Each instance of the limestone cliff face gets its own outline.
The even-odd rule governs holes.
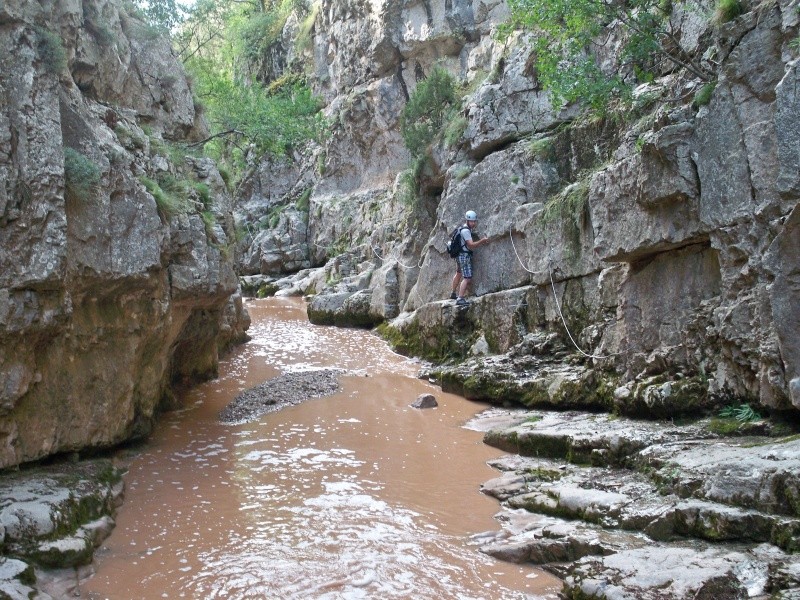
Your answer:
[[[218,347],[241,337],[247,320],[239,300],[228,304],[238,284],[226,248],[232,228],[229,193],[211,160],[170,158],[169,145],[197,138],[205,133],[182,68],[173,56],[168,41],[125,12],[119,3],[100,0],[39,2],[9,0],[0,4],[0,468],[57,453],[110,445],[149,432],[155,412],[175,381],[214,374]],[[187,182],[177,194],[189,208],[173,212],[156,205],[157,182]],[[214,213],[213,225],[200,218],[200,209]],[[196,190],[207,190],[205,201]]]
[[[310,157],[278,166],[263,164],[258,175],[258,192],[239,199],[239,218],[245,221],[292,202],[303,190],[310,196],[307,213],[288,208],[278,228],[263,227],[248,240],[246,272],[274,274],[328,263],[328,282],[342,281],[312,302],[312,313],[324,322],[346,322],[334,315],[358,311],[360,323],[388,320],[399,333],[419,335],[415,348],[434,347],[456,330],[492,353],[529,352],[535,335],[554,333],[577,355],[566,329],[585,353],[583,366],[613,383],[606,407],[648,415],[655,405],[667,406],[676,384],[690,382],[711,405],[744,400],[777,410],[800,410],[800,304],[798,224],[800,217],[800,142],[797,59],[792,44],[799,23],[795,4],[784,1],[750,7],[733,22],[715,26],[703,12],[674,15],[673,25],[683,48],[701,58],[718,79],[709,103],[699,108],[692,100],[702,83],[686,73],[670,72],[639,90],[640,112],[629,121],[577,121],[575,106],[555,112],[536,78],[530,41],[521,35],[502,45],[491,34],[509,12],[503,1],[325,1],[318,6],[312,48],[299,55],[290,44],[286,64],[304,64],[325,101],[333,127],[330,139]],[[398,117],[409,94],[437,64],[471,85],[462,107],[463,135],[453,146],[434,139],[422,200],[414,208],[405,203],[404,171],[410,164],[399,135]],[[481,297],[466,316],[458,317],[438,303],[448,295],[453,263],[444,251],[447,234],[469,208],[480,213],[479,233],[493,242],[476,253],[474,291]],[[304,289],[322,292],[320,277]]]

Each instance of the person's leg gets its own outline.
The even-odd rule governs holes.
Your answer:
[[[459,288],[457,303],[463,303],[472,278],[472,270],[471,255],[467,254],[463,254],[459,256],[459,262],[462,279]]]
[[[462,280],[462,276],[459,267],[457,270],[453,278],[452,282],[451,295],[451,299],[453,299],[457,296]]]
[[[469,285],[471,282],[471,278],[464,277],[461,282],[458,293],[458,297],[462,298],[466,297]]]

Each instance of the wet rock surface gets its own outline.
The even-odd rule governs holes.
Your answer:
[[[101,459],[69,464],[57,464],[45,467],[36,467],[13,473],[4,473],[0,483],[0,537],[4,554],[0,558],[0,598],[61,598],[71,596],[80,579],[89,575],[94,550],[109,536],[115,525],[114,516],[122,501],[124,490],[120,469],[107,460]]]
[[[800,475],[800,439],[797,435],[721,437],[709,431],[709,419],[685,425],[640,421],[603,414],[496,409],[481,414],[467,426],[484,432],[484,442],[512,453],[489,463],[503,474],[483,485],[482,492],[499,499],[505,511],[498,516],[504,528],[499,532],[477,536],[475,542],[483,552],[506,561],[536,563],[564,579],[564,598],[681,599],[794,598],[800,591],[800,505],[796,502]]]
[[[422,394],[410,405],[414,408],[421,409],[434,408],[438,406],[438,403],[435,397],[431,394]]]
[[[333,394],[339,390],[339,377],[343,371],[334,369],[321,369],[286,373],[262,383],[241,393],[219,413],[220,422],[232,424],[253,421],[265,414],[298,404],[306,400]]]

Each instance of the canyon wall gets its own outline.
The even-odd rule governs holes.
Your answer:
[[[58,0],[50,3],[11,0],[0,3],[0,468],[61,453],[101,448],[148,434],[157,410],[174,404],[172,386],[215,374],[219,350],[243,338],[248,319],[238,295],[230,242],[233,230],[230,195],[212,160],[185,156],[186,144],[207,134],[185,75],[166,38],[114,2]]]
[[[655,402],[680,412],[677,395],[671,405],[664,395],[683,384],[690,386],[704,408],[745,401],[772,412],[800,410],[800,286],[798,282],[798,182],[800,175],[796,45],[798,18],[795,3],[744,4],[744,14],[724,24],[714,20],[710,3],[673,13],[671,25],[680,46],[713,74],[710,101],[694,101],[705,82],[673,66],[663,68],[654,81],[636,89],[634,107],[624,114],[587,117],[575,105],[554,108],[536,73],[532,40],[521,32],[501,41],[494,33],[509,14],[505,2],[480,0],[382,2],[352,0],[316,3],[311,46],[301,50],[292,42],[299,22],[289,19],[283,44],[286,67],[304,71],[324,102],[332,130],[324,145],[284,163],[262,163],[237,204],[237,220],[254,224],[269,211],[281,215],[276,227],[263,221],[244,242],[244,274],[274,277],[327,264],[326,275],[293,285],[293,291],[315,292],[310,313],[318,322],[372,324],[386,322],[398,347],[441,360],[484,353],[503,354],[536,336],[555,334],[567,352],[606,383],[605,407],[647,415]],[[399,117],[407,99],[436,66],[444,67],[462,83],[458,140],[433,139],[426,165],[408,201],[410,157],[401,140]],[[492,241],[475,253],[474,308],[464,315],[446,308],[454,264],[444,251],[447,235],[469,208],[479,212],[478,232]],[[618,47],[620,33],[612,30],[608,48]],[[618,59],[611,53],[601,59],[612,69]],[[308,206],[297,209],[302,194]]]

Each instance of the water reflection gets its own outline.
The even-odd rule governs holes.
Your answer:
[[[378,598],[554,598],[559,582],[535,569],[497,562],[468,545],[469,535],[498,527],[492,516],[498,509],[497,502],[478,493],[480,483],[497,475],[484,462],[499,453],[481,443],[481,435],[460,426],[481,408],[415,379],[416,364],[390,352],[383,342],[368,332],[314,327],[307,323],[301,301],[272,299],[250,303],[253,340],[222,364],[220,379],[193,390],[186,398],[187,409],[170,415],[127,475],[128,494],[118,517],[118,526],[99,555],[97,574],[82,587],[93,598],[300,598],[341,599]],[[338,367],[348,370],[340,393],[269,414],[250,424],[223,426],[216,419],[217,412],[240,391],[292,368]],[[440,408],[422,411],[408,407],[420,393],[435,393]]]

